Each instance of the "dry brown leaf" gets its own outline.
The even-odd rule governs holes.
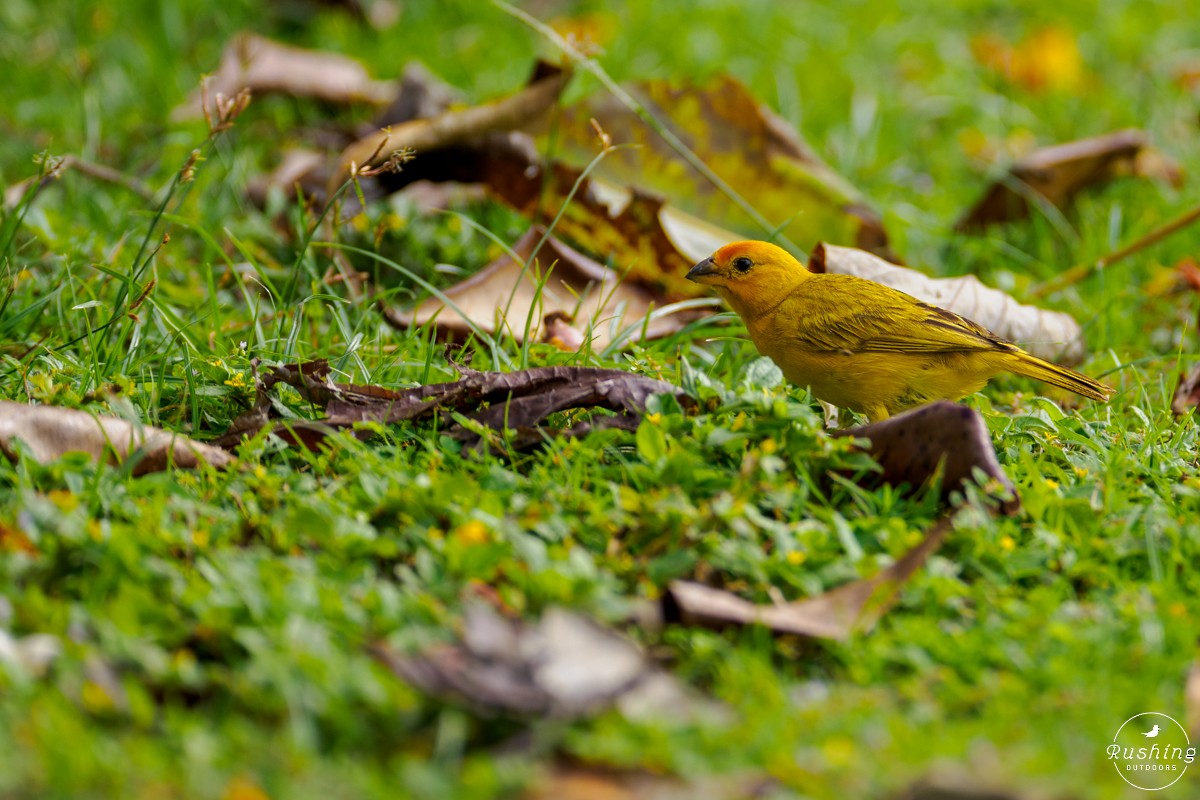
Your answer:
[[[336,104],[365,103],[379,105],[388,104],[395,96],[397,88],[390,82],[373,80],[359,62],[343,55],[293,47],[247,32],[241,32],[233,37],[226,46],[219,67],[206,88],[210,96],[223,95],[230,98],[246,88],[256,95],[277,92],[299,97],[310,97]],[[204,115],[202,93],[195,90],[184,103],[173,110],[172,118],[176,120],[196,119]]]
[[[418,159],[422,154],[476,143],[486,134],[507,132],[527,124],[545,114],[557,100],[570,76],[570,72],[542,66],[529,85],[516,93],[482,105],[444,112],[430,119],[414,119],[371,134],[351,144],[342,154],[334,171],[327,184],[327,195],[331,197],[349,176],[351,165],[361,168],[386,162],[393,153],[400,151],[414,151]]]
[[[837,432],[837,436],[849,436],[870,440],[868,451],[882,469],[877,480],[892,486],[907,484],[913,488],[919,488],[937,477],[941,477],[943,495],[962,490],[965,485],[974,483],[977,470],[992,484],[1004,513],[1013,514],[1021,507],[1015,488],[997,460],[986,423],[976,410],[949,401],[937,401],[903,413],[889,419]]]
[[[938,549],[953,526],[952,516],[944,516],[932,526],[921,543],[872,578],[854,581],[813,598],[785,604],[757,605],[724,590],[692,582],[673,581],[663,598],[662,619],[707,627],[760,624],[776,632],[819,638],[844,639],[857,631],[870,629],[895,601],[901,586]],[[960,490],[980,472],[996,487],[1002,513],[1013,514],[1020,508],[1014,488],[997,461],[984,421],[976,411],[945,400],[900,414],[888,420],[844,431],[839,434],[869,439],[869,451],[883,469],[879,479],[889,484],[921,487],[940,474],[943,480],[943,491]]]
[[[1064,208],[1079,191],[1094,184],[1106,181],[1123,172],[1127,174],[1137,171],[1137,159],[1147,145],[1147,135],[1140,130],[1128,129],[1104,135],[1040,149],[1018,160],[1002,177],[992,184],[980,201],[958,222],[956,228],[961,231],[978,231],[993,223],[1023,219],[1030,214],[1030,197],[1039,197],[1059,208]],[[1163,167],[1158,170],[1166,175],[1178,173]]]
[[[986,286],[973,275],[942,279],[931,278],[913,269],[895,265],[864,251],[820,243],[814,250],[808,266],[811,271],[853,275],[875,281],[911,295],[923,302],[943,308],[978,323],[1001,337],[1014,342],[1038,357],[1069,365],[1080,364],[1086,353],[1081,328],[1070,315],[1019,303],[1006,293]]]
[[[194,441],[185,436],[150,426],[136,425],[125,420],[57,407],[27,405],[8,401],[0,401],[0,451],[10,458],[16,458],[19,441],[23,450],[40,463],[49,463],[70,452],[84,452],[96,460],[117,463],[134,460],[133,475],[140,475],[174,466],[182,468],[194,468],[203,463],[223,469],[234,461],[224,450]]]
[[[776,782],[769,778],[757,775],[710,776],[693,776],[687,779],[662,775],[641,770],[608,770],[593,766],[558,764],[522,795],[527,800],[747,800],[770,797]]]
[[[770,221],[784,226],[780,232],[806,250],[822,239],[880,251],[886,250],[887,238],[878,215],[869,209],[862,195],[828,166],[783,119],[757,101],[742,84],[728,76],[717,76],[703,86],[651,80],[625,87],[647,110],[671,129],[702,161]],[[665,140],[612,95],[603,92],[567,110],[554,127],[555,142],[561,141],[577,166],[589,161],[597,151],[593,118],[616,145],[635,144],[609,153],[594,171],[597,178],[621,186],[637,187],[667,199],[667,206],[736,233],[733,238],[764,238],[763,228],[678,154]],[[693,263],[716,249],[709,246]]]
[[[632,719],[668,717],[683,721],[699,716],[725,714],[723,707],[695,695],[653,664],[632,640],[579,613],[550,607],[535,624],[506,619],[485,603],[471,603],[466,610],[460,643],[436,646],[418,654],[399,654],[381,642],[369,648],[377,659],[405,681],[435,696],[469,705],[481,714],[504,713],[536,717],[575,718],[613,706]]]
[[[813,598],[779,605],[760,605],[752,603],[728,591],[693,582],[673,581],[663,596],[663,619],[667,622],[678,622],[686,625],[719,628],[731,625],[762,625],[777,633],[798,635],[816,638],[845,639],[856,631],[869,630],[895,601],[901,586],[941,545],[952,526],[951,518],[945,516],[930,529],[923,541],[890,566],[871,578],[851,582]]]
[[[1171,407],[1172,412],[1177,416],[1181,416],[1200,406],[1200,364],[1196,364],[1187,373],[1181,373],[1179,382],[1173,396]]]
[[[578,349],[590,336],[593,348],[601,350],[617,339],[636,341],[653,339],[676,331],[697,315],[693,309],[645,321],[652,310],[668,304],[664,296],[620,276],[534,226],[511,248],[520,261],[506,253],[465,281],[443,291],[453,306],[434,296],[412,309],[402,312],[387,310],[384,317],[392,324],[402,328],[421,326],[433,321],[440,337],[461,340],[470,334],[473,325],[491,334],[501,333],[522,343],[527,325],[532,339],[550,341],[555,338],[563,349]],[[529,261],[540,243],[535,259]]]
[[[509,444],[517,449],[536,446],[549,434],[580,436],[593,428],[616,427],[635,429],[649,397],[665,392],[688,404],[692,401],[681,389],[671,384],[616,369],[562,366],[534,368],[508,373],[474,371],[455,365],[462,376],[459,381],[398,390],[377,386],[332,383],[327,362],[319,361],[275,368],[257,377],[258,400],[253,408],[233,422],[229,431],[213,443],[231,449],[268,426],[283,438],[311,446],[333,432],[366,422],[393,423],[406,420],[426,419],[458,411],[480,426],[496,431],[513,430],[520,434]],[[306,400],[325,406],[326,419],[315,422],[272,422],[272,406],[267,392],[280,382],[296,387]],[[616,412],[616,417],[598,417],[559,431],[540,427],[551,414],[573,408],[601,408]],[[446,433],[472,445],[482,441],[478,431],[446,420]]]

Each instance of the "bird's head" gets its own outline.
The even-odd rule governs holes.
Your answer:
[[[713,286],[743,318],[746,312],[773,307],[798,285],[813,275],[787,251],[775,245],[760,241],[740,241],[722,247],[710,257],[698,263],[685,276],[695,282]]]

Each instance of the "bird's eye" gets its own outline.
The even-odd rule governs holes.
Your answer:
[[[752,259],[743,256],[735,259],[732,264],[735,270],[741,273],[744,273],[750,270],[753,265]]]

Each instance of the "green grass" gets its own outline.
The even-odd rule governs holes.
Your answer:
[[[1093,358],[1083,368],[1120,386],[1114,402],[1062,411],[1031,384],[1002,379],[974,398],[1025,506],[1017,518],[966,517],[875,631],[844,643],[796,643],[761,631],[632,630],[668,658],[672,672],[733,708],[728,724],[631,723],[614,712],[576,722],[488,720],[423,696],[389,674],[363,651],[373,639],[407,650],[451,637],[473,585],[485,583],[524,616],[561,604],[616,622],[675,577],[716,573],[759,602],[771,586],[799,598],[871,573],[913,545],[939,512],[933,499],[827,485],[825,471],[861,461],[823,434],[819,411],[799,388],[755,382],[753,347],[720,321],[607,358],[498,341],[500,363],[611,365],[685,384],[716,408],[698,415],[662,407],[640,436],[611,430],[514,458],[466,454],[429,424],[395,426],[367,444],[348,439],[317,455],[256,440],[239,453],[246,470],[131,476],[69,457],[49,466],[0,459],[0,588],[11,633],[60,636],[64,653],[42,678],[0,662],[0,797],[215,797],[255,784],[272,797],[497,796],[519,792],[557,752],[602,765],[696,774],[765,770],[799,797],[878,797],[946,764],[1000,783],[1095,797],[1127,796],[1102,749],[1129,715],[1155,709],[1179,718],[1200,615],[1200,494],[1196,423],[1167,411],[1178,370],[1195,359],[1195,297],[1148,295],[1147,283],[1198,246],[1191,229],[1049,300],[1085,324]],[[207,146],[204,124],[171,124],[168,113],[216,63],[225,39],[240,28],[360,57],[382,79],[417,58],[476,101],[515,89],[548,44],[486,2],[404,3],[398,25],[379,34],[330,9],[305,22],[298,3],[128,3],[116,6],[13,0],[0,4],[0,183],[35,175],[37,153],[74,154],[113,166],[160,190],[154,202],[70,172],[40,194],[10,239],[1,225],[0,397],[127,414],[204,439],[220,433],[251,399],[250,363],[327,358],[349,380],[397,386],[451,379],[452,372],[424,330],[403,335],[383,325],[377,309],[322,281],[333,250],[296,244],[312,221],[285,207],[291,239],[244,199],[244,186],[303,125],[327,114],[314,102],[259,97],[231,130]],[[1195,98],[1172,81],[1174,67],[1200,44],[1191,3],[947,3],[933,16],[923,2],[866,4],[567,4],[538,16],[593,12],[624,18],[600,63],[618,80],[733,73],[799,128],[823,157],[875,202],[904,258],[940,274],[972,273],[1021,297],[1040,282],[1137,237],[1196,202],[1196,189],[1125,180],[1083,195],[1061,223],[1039,217],[970,239],[950,230],[986,180],[959,145],[965,130],[996,139],[1029,134],[1044,144],[1140,125],[1193,176],[1200,173]],[[400,304],[425,294],[383,258],[444,287],[438,261],[472,271],[500,252],[497,244],[455,215],[422,218],[383,203],[338,235],[355,266],[380,275]],[[1088,79],[1079,93],[1032,93],[989,74],[971,58],[970,37],[991,30],[1013,40],[1051,23],[1077,31]],[[524,227],[509,211],[478,203],[460,211],[509,243]],[[194,181],[163,197],[195,147],[207,147]],[[151,277],[157,284],[133,319],[123,313]],[[501,746],[528,727],[533,746],[516,752]],[[272,297],[243,289],[252,268]],[[487,529],[486,542],[460,533],[472,521]],[[1194,770],[1172,796],[1196,790]],[[581,76],[571,96],[596,87]]]

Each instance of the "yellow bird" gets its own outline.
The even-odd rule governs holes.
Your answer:
[[[762,241],[742,241],[722,247],[713,256],[695,265],[685,277],[695,282],[712,285],[742,319],[759,351],[773,359],[792,383],[809,387],[818,399],[868,415],[871,421],[883,420],[902,409],[941,399],[955,400],[981,389],[993,375],[1006,371],[1034,378],[1098,401],[1106,401],[1115,390],[1080,373],[1036,357],[969,320],[872,281],[849,275],[811,273],[784,249]]]

